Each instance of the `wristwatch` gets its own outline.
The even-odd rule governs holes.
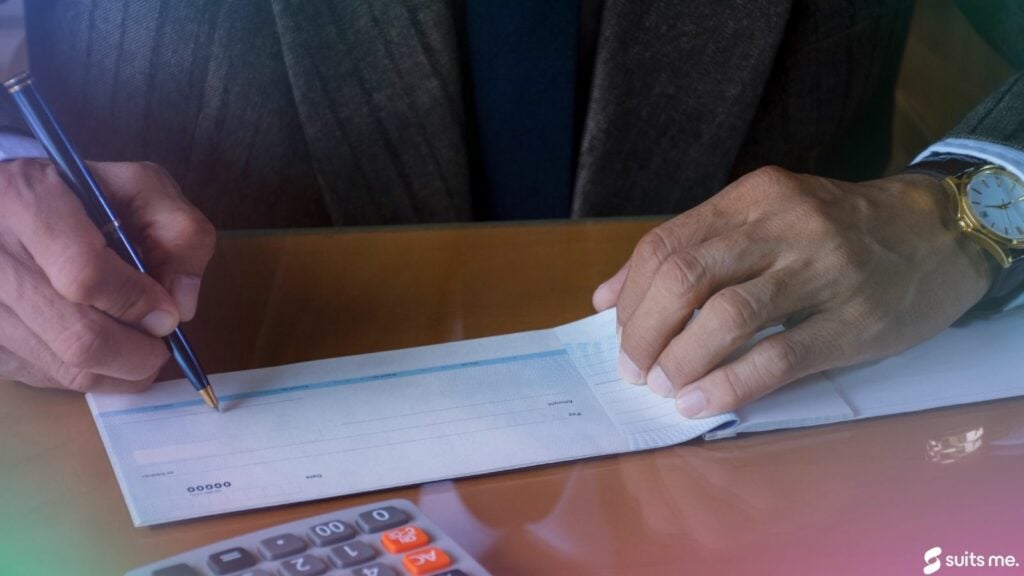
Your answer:
[[[907,168],[905,172],[926,174],[939,178],[949,196],[950,208],[960,231],[991,255],[992,272],[992,284],[980,302],[972,311],[992,311],[1001,309],[1024,288],[1024,182],[1005,168],[982,159],[960,154],[932,154]]]

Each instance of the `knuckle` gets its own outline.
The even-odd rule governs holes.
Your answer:
[[[765,165],[745,175],[742,180],[743,188],[748,189],[754,189],[759,193],[784,191],[790,189],[792,183],[795,177],[794,174],[780,167],[773,165]]]
[[[757,329],[763,321],[764,311],[744,290],[736,287],[727,287],[714,295],[709,299],[706,312],[711,314],[730,329],[739,332],[745,332]]]
[[[763,348],[762,353],[755,364],[759,377],[764,381],[776,381],[780,379],[787,379],[798,372],[804,357],[803,352],[791,338],[780,337],[765,340],[762,344]]]
[[[189,209],[176,213],[168,223],[168,230],[173,230],[175,239],[171,242],[175,249],[200,257],[205,260],[209,260],[215,249],[217,237],[215,228],[210,221],[197,210]]]
[[[207,218],[197,211],[192,211],[191,217],[187,219],[188,234],[193,240],[196,250],[208,257],[212,255],[214,251],[216,243],[216,231],[213,225]]]
[[[58,293],[69,301],[82,304],[91,304],[96,297],[103,280],[102,258],[101,251],[84,246],[79,249],[67,252],[60,257],[53,265],[51,273],[51,282]]]
[[[102,330],[97,321],[85,317],[57,338],[53,344],[53,349],[62,362],[73,368],[82,369],[88,369],[94,365],[98,350],[102,343]]]
[[[721,368],[721,384],[716,392],[721,409],[727,411],[735,409],[754,396],[751,384],[740,375],[731,364]]]
[[[662,262],[670,256],[671,250],[663,232],[659,228],[655,228],[644,235],[638,243],[634,253],[634,259],[640,262]]]
[[[150,161],[142,161],[131,164],[136,176],[140,179],[151,181],[166,182],[173,182],[173,180],[165,169],[158,164]]]
[[[667,293],[684,295],[691,293],[705,282],[708,277],[708,271],[701,259],[691,251],[683,251],[674,254],[663,263],[657,275],[656,280]]]

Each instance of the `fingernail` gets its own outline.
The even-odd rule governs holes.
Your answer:
[[[683,416],[687,418],[694,418],[701,414],[706,408],[706,400],[702,391],[698,388],[690,388],[681,392],[676,399],[676,407],[678,412]]]
[[[649,373],[647,379],[647,386],[657,395],[667,398],[672,397],[675,391],[671,383],[663,371],[657,364]]]
[[[179,309],[182,321],[187,321],[192,319],[196,313],[200,283],[200,278],[189,275],[182,275],[177,277],[172,281],[171,293]]]
[[[162,310],[155,310],[146,315],[141,321],[142,327],[153,336],[162,337],[171,333],[176,328],[176,321],[174,316],[169,312]]]
[[[626,352],[620,350],[618,360],[618,370],[621,377],[628,382],[635,384],[639,384],[643,382],[642,374],[640,370],[636,365],[625,353]]]

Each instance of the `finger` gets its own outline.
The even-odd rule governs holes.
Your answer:
[[[760,272],[772,262],[765,243],[750,243],[740,233],[717,237],[692,248],[678,250],[663,261],[642,300],[623,327],[621,337],[620,368],[624,379],[636,383],[643,382],[648,371],[671,340],[680,333],[695,309],[701,306],[720,287],[742,282]]]
[[[87,372],[69,370],[60,376],[55,376],[16,357],[12,352],[0,347],[0,365],[5,366],[2,378],[37,388],[52,388],[84,393],[140,393],[151,387],[157,376],[159,371],[142,380],[136,381],[123,380]],[[18,366],[12,371],[7,370],[7,366]]]
[[[638,243],[628,263],[629,269],[625,280],[617,298],[617,317],[619,326],[625,326],[648,290],[662,264],[673,254],[716,236],[723,231],[733,227],[729,216],[718,209],[716,202],[712,199],[684,213],[661,225],[644,235]]]
[[[92,306],[128,324],[139,327],[156,336],[162,336],[172,332],[178,322],[177,306],[168,293],[156,281],[127,264],[108,248],[102,235],[87,215],[81,204],[63,184],[51,166],[39,163],[23,163],[23,181],[7,185],[4,192],[5,208],[10,216],[6,219],[15,235],[34,262],[43,270],[49,282],[61,296],[72,302]]]
[[[796,326],[762,340],[736,360],[719,367],[695,382],[682,388],[676,397],[676,409],[686,418],[701,418],[734,410],[798,378],[836,365],[842,359],[836,324],[816,315]]]
[[[62,363],[79,370],[131,381],[144,379],[158,369],[170,357],[167,348],[160,340],[125,325],[91,307],[67,301],[50,286],[40,270],[30,265],[8,262],[11,273],[0,274],[0,302],[18,302],[17,308],[10,308],[20,321],[48,347]]]
[[[66,389],[81,392],[139,392],[148,388],[156,378],[159,369],[148,376],[138,380],[124,380],[77,369],[63,362],[33,333],[21,321],[8,307],[0,305],[0,323],[4,328],[0,335],[0,378],[16,380],[34,387]]]
[[[216,238],[215,230],[207,218],[186,199],[173,179],[161,168],[153,163],[92,163],[94,174],[122,211],[121,217],[126,222],[134,241],[138,242],[144,254],[149,271],[173,296],[183,321],[189,320],[195,315],[202,276],[215,248]]]
[[[680,388],[697,380],[707,374],[751,339],[759,331],[776,324],[815,303],[791,284],[792,272],[778,270],[744,283],[726,287],[712,295],[702,307],[699,314],[667,345],[648,374],[647,383],[652,391],[664,397],[673,397]]]
[[[629,261],[627,261],[612,277],[604,282],[595,289],[592,298],[594,309],[600,312],[615,306],[620,291],[625,281],[629,268]]]

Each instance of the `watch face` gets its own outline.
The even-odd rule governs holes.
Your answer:
[[[971,178],[967,186],[967,206],[976,220],[987,230],[997,235],[1012,241],[1024,241],[1024,184],[1012,174],[999,169],[988,169],[980,172]]]

